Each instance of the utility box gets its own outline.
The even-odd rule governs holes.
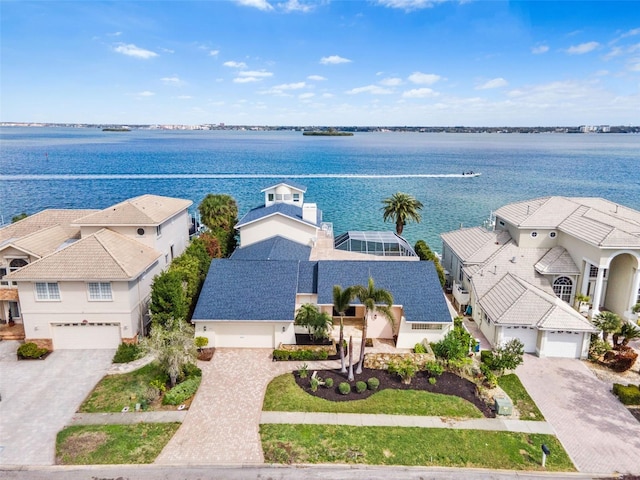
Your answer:
[[[513,406],[511,400],[507,398],[495,398],[495,410],[497,415],[511,415],[513,412]]]

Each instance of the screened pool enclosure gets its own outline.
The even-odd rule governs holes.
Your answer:
[[[371,232],[359,231],[351,231],[338,236],[335,240],[334,245],[336,249],[354,252],[383,256],[409,256],[413,257],[417,256],[412,247],[403,238],[392,232],[385,231],[381,232],[375,231]]]

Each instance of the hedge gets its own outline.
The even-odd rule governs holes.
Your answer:
[[[179,405],[195,394],[201,382],[201,377],[191,377],[174,387],[165,394],[162,403],[165,405]]]
[[[625,386],[625,385],[614,383],[613,388],[613,392],[620,400],[623,404],[628,405],[640,405],[640,386],[632,385]]]
[[[24,358],[31,358],[35,359],[39,358],[49,352],[46,348],[39,348],[36,344],[32,342],[28,342],[20,346],[17,351],[17,354]]]
[[[291,350],[293,351],[277,349],[273,353],[273,359],[277,361],[302,361],[325,360],[328,358],[328,352],[324,351],[304,350]]]
[[[115,354],[113,359],[113,363],[128,363],[140,358],[143,353],[139,345],[137,344],[131,344],[121,343],[118,348]]]

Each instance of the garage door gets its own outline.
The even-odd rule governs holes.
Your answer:
[[[119,324],[88,324],[76,323],[74,324],[55,324],[53,327],[53,343],[54,349],[117,349],[121,341]]]
[[[580,332],[554,331],[546,332],[546,340],[544,350],[541,354],[548,357],[580,358],[584,333]]]
[[[503,344],[514,338],[520,339],[524,345],[524,351],[527,353],[535,353],[537,344],[538,330],[534,328],[512,326],[514,327],[507,327],[502,328],[502,340]]]
[[[242,323],[238,322],[220,322],[214,326],[215,336],[215,347],[242,348],[274,348],[274,325],[270,323],[266,324],[255,322],[246,322]]]

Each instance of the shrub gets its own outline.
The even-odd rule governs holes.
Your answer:
[[[189,363],[184,365],[182,371],[184,380],[185,379],[192,377],[201,377],[202,373],[201,369],[194,364],[193,363]]]
[[[441,376],[444,371],[444,367],[439,363],[434,361],[430,361],[425,365],[424,369],[432,376]]]
[[[166,381],[158,378],[153,380],[149,383],[150,387],[155,389],[162,393],[166,392]]]
[[[326,378],[324,382],[325,387],[330,388],[331,388],[334,386],[334,382],[333,378]]]
[[[486,364],[491,368],[492,368],[493,356],[493,352],[490,350],[481,350],[480,355],[481,364],[482,363]]]
[[[303,361],[326,360],[328,357],[328,352],[323,350],[321,351],[316,351],[307,349],[288,351],[290,350],[284,350],[276,349],[273,353],[273,359],[277,361]]]
[[[396,374],[401,377],[403,384],[410,384],[413,377],[417,373],[418,368],[414,360],[410,358],[406,358],[400,361],[390,361],[388,369],[390,373]]]
[[[316,392],[319,386],[320,385],[324,383],[320,377],[316,376],[312,376],[310,379],[310,388],[312,392]]]
[[[338,388],[340,393],[344,395],[345,395],[349,394],[351,390],[351,386],[349,383],[345,382],[341,382]]]
[[[356,389],[357,393],[363,393],[366,389],[367,391],[367,383],[363,381],[357,381],[356,384]]]
[[[305,363],[301,365],[298,368],[299,377],[302,378],[307,378],[308,376],[308,365]]]
[[[621,347],[617,354],[614,357],[608,367],[617,372],[624,372],[630,369],[633,365],[638,357],[638,355],[634,350],[629,347]]]
[[[416,343],[414,349],[414,353],[420,354],[424,354],[428,352],[427,351],[425,347],[422,343]]]
[[[24,358],[31,358],[35,359],[39,358],[49,352],[46,348],[39,348],[36,344],[32,342],[28,342],[20,346],[17,351],[18,355]]]
[[[505,370],[513,370],[523,362],[524,348],[523,342],[519,338],[514,338],[504,344],[494,348],[491,369],[502,372]]]
[[[195,394],[200,384],[201,377],[191,377],[177,385],[167,392],[164,397],[162,403],[166,405],[179,405]]]
[[[367,380],[367,385],[370,390],[376,390],[379,388],[380,382],[378,378],[372,377]]]
[[[133,344],[121,343],[118,348],[113,358],[113,363],[128,363],[137,359],[141,357],[143,353],[139,345],[137,344]]]
[[[449,331],[442,340],[432,345],[435,356],[448,363],[454,360],[460,360],[466,358],[469,352],[471,341],[471,336],[463,327],[455,327],[454,329]]]
[[[620,400],[623,404],[628,405],[640,405],[640,386],[632,385],[625,386],[625,385],[614,383],[613,386],[613,392]]]
[[[428,380],[431,385],[432,385],[436,384],[437,380],[435,377],[429,377],[429,380]]]
[[[197,338],[196,336],[194,341],[197,348],[199,349],[203,348],[207,346],[209,342],[209,339],[206,337],[198,336]]]
[[[589,358],[593,360],[597,360],[601,358],[608,352],[612,349],[611,345],[603,340],[597,335],[592,335],[588,354]]]
[[[485,385],[489,388],[495,388],[498,381],[497,377],[486,363],[482,363],[480,366],[480,371],[484,377],[484,381]]]

